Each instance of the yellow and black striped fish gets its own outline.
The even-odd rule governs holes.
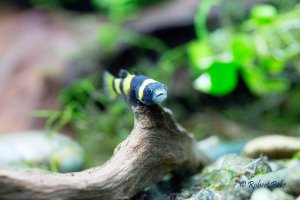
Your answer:
[[[106,71],[103,73],[104,88],[107,94],[110,98],[114,98],[118,94],[122,94],[128,99],[130,103],[134,105],[140,103],[146,105],[157,104],[163,102],[167,97],[167,86],[150,78],[142,75],[136,74],[131,74],[125,70],[120,70],[119,78],[114,77],[113,75]]]

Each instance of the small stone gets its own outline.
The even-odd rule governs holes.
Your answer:
[[[286,193],[280,189],[276,189],[272,192],[274,199],[283,200],[293,200],[296,199],[292,196]]]
[[[287,136],[277,135],[269,135],[267,136],[262,136],[254,139],[247,143],[245,146],[243,153],[246,156],[254,158],[259,156],[262,154],[267,156],[268,158],[272,159],[291,158],[296,152],[300,151],[300,138]]]
[[[190,191],[186,190],[182,191],[180,195],[182,196],[180,197],[183,197],[185,199],[192,197],[190,196],[192,195]]]
[[[290,170],[289,174],[286,179],[286,185],[287,183],[285,190],[292,194],[296,196],[300,195],[300,189],[299,191],[300,185],[300,163]]]
[[[192,200],[212,200],[216,199],[214,197],[214,193],[210,190],[206,189],[204,190],[199,191],[196,195],[195,195],[190,199]]]
[[[28,167],[36,167],[44,169],[49,169],[51,162],[56,164],[57,170],[60,172],[68,172],[79,171],[83,169],[84,165],[84,151],[81,146],[77,142],[70,138],[62,134],[56,133],[49,134],[47,131],[33,131],[27,131],[11,133],[4,134],[0,135],[0,166],[13,167],[17,168]]]
[[[284,200],[294,200],[294,198],[290,195],[286,193],[279,189],[275,189],[274,191],[271,191],[265,188],[261,188],[256,190],[255,190],[251,196],[251,198],[250,200]]]

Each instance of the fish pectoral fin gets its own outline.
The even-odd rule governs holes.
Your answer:
[[[130,106],[135,106],[139,104],[139,102],[136,98],[135,95],[136,94],[132,91],[128,92],[127,94],[123,94],[122,96],[125,102]]]

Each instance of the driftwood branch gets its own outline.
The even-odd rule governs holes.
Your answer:
[[[157,105],[147,107],[141,106],[134,107],[135,121],[134,127],[129,137],[117,147],[111,159],[102,166],[75,173],[62,174],[46,172],[38,170],[29,169],[25,170],[16,170],[4,168],[0,168],[0,199],[128,199],[146,187],[162,179],[162,177],[171,172],[186,172],[197,169],[205,160],[204,155],[196,148],[195,141],[192,135],[174,121],[172,114],[169,110]]]

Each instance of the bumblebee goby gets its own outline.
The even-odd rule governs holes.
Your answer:
[[[125,70],[120,70],[119,78],[114,77],[113,75],[106,71],[103,73],[104,88],[107,94],[111,99],[118,95],[116,94],[121,94],[128,100],[130,104],[134,105],[139,104],[149,105],[156,104],[163,102],[167,97],[167,89],[166,85],[152,79],[148,77],[138,74],[131,74]]]

